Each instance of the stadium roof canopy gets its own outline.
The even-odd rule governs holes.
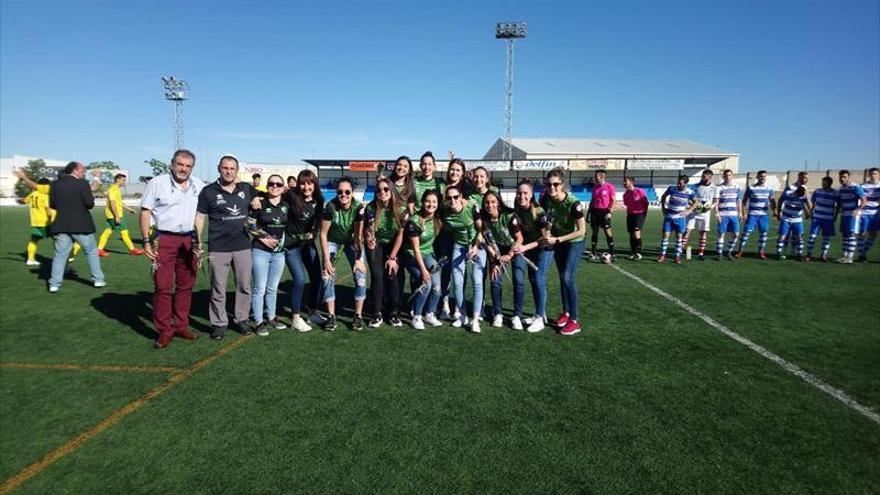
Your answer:
[[[594,138],[512,138],[512,159],[517,160],[539,159],[620,158],[711,158],[720,159],[739,156],[739,154],[706,145],[685,140],[659,139],[616,139]],[[484,156],[485,160],[502,160],[504,140],[498,139]]]

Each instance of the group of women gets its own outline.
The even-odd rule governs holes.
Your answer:
[[[291,297],[294,329],[310,331],[309,320],[330,331],[337,327],[336,291],[347,279],[354,279],[354,314],[350,327],[357,331],[386,324],[402,327],[401,314],[409,314],[414,329],[443,325],[443,319],[478,334],[483,317],[484,281],[489,280],[492,308],[488,317],[493,327],[503,327],[502,294],[505,278],[512,281],[514,308],[509,323],[512,329],[540,332],[548,322],[546,277],[551,262],[555,261],[561,286],[562,312],[553,322],[563,336],[579,333],[576,270],[583,248],[586,225],[583,205],[565,189],[563,170],[551,170],[545,175],[545,192],[537,203],[532,182],[524,178],[517,186],[515,204],[508,207],[483,166],[467,171],[465,161],[455,158],[450,161],[445,179],[435,178],[436,164],[431,151],[420,156],[418,173],[407,156],[400,156],[390,174],[377,176],[374,199],[364,204],[355,199],[352,179],[342,178],[336,182],[336,197],[324,202],[315,173],[305,169],[297,176],[296,187],[284,192],[270,187],[266,198],[273,213],[267,214],[264,208],[251,211],[251,228],[279,240],[264,248],[272,253],[264,258],[276,266],[253,292],[254,317],[260,321],[264,308],[274,318],[275,295],[285,261],[293,278]],[[535,313],[525,319],[524,304],[527,279],[534,299]],[[369,283],[371,319],[366,324],[363,318]],[[348,270],[336,269],[340,252],[348,261]],[[472,296],[468,307],[464,291],[469,280]],[[284,180],[273,174],[266,183]],[[306,305],[312,314],[307,318],[302,313]],[[316,313],[322,305],[328,316]],[[289,208],[277,208],[283,202]]]

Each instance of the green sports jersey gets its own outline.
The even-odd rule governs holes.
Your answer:
[[[363,211],[361,205],[358,201],[353,199],[348,209],[344,209],[338,202],[334,200],[329,202],[324,208],[322,215],[322,220],[330,221],[331,225],[327,235],[328,241],[340,245],[348,244],[354,241],[354,226],[355,222],[363,221]]]
[[[511,247],[515,241],[514,236],[520,229],[518,220],[516,216],[513,212],[502,212],[498,219],[494,221],[486,220],[486,227],[491,231],[496,243],[500,246],[507,247]]]
[[[455,213],[449,208],[444,208],[441,217],[445,228],[451,232],[456,243],[460,245],[468,245],[475,239],[476,235],[475,219],[477,213],[472,205],[466,204],[464,208],[459,212]]]
[[[433,244],[437,234],[434,227],[434,222],[431,220],[424,221],[420,216],[408,221],[405,233],[406,238],[405,243],[405,251],[411,255],[414,253],[410,239],[414,237],[419,237],[419,250],[423,255],[428,254],[434,254]],[[420,225],[424,222],[424,226]]]
[[[548,194],[541,198],[541,205],[545,211],[547,220],[551,225],[551,236],[558,237],[574,232],[577,228],[577,223],[578,219],[584,218],[584,211],[582,203],[578,200],[570,193],[566,193],[565,198],[561,201],[553,200]],[[570,242],[578,242],[583,240],[585,236],[581,236],[570,240]]]
[[[534,215],[530,208],[524,209],[517,208],[516,213],[519,220],[519,224],[523,237],[523,241],[525,244],[537,241],[541,237],[544,224],[542,220],[544,215],[544,209],[536,205]]]
[[[420,178],[414,178],[415,198],[415,203],[418,209],[421,205],[422,194],[429,190],[436,190],[442,199],[445,192],[445,185],[442,180],[435,177],[429,180],[423,180]]]
[[[393,241],[401,227],[401,223],[404,219],[406,212],[406,207],[399,208],[398,218],[395,217],[390,209],[383,209],[377,215],[377,207],[376,203],[372,202],[365,208],[366,227],[373,232],[378,243],[383,244],[387,244]]]

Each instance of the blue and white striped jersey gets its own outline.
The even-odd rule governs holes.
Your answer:
[[[666,218],[681,218],[682,214],[690,205],[690,204],[696,197],[695,193],[689,186],[680,191],[676,185],[668,187],[666,192],[667,196],[666,203]]]
[[[857,208],[860,202],[860,199],[866,196],[864,191],[861,186],[855,184],[851,184],[847,186],[841,186],[839,190],[839,202],[841,209],[841,216],[845,217],[853,215],[853,211]]]
[[[861,214],[863,217],[868,216],[874,216],[878,214],[878,210],[880,210],[880,183],[875,184],[869,183],[863,183],[861,187],[869,200],[863,209]]]
[[[743,198],[748,204],[748,216],[766,216],[768,211],[770,199],[774,194],[774,190],[767,186],[760,186],[755,185],[748,187]]]
[[[839,195],[838,191],[832,188],[831,190],[817,189],[812,193],[812,201],[814,205],[813,218],[817,220],[833,220],[836,215],[836,211]]]
[[[719,200],[718,207],[718,213],[719,217],[738,217],[738,205],[742,198],[742,195],[740,187],[732,184],[728,185],[721,184],[717,188],[717,192]]]
[[[782,203],[782,219],[785,221],[795,223],[802,222],[808,199],[806,195],[799,197],[796,194],[796,190],[787,189],[787,190],[783,192],[781,199]]]

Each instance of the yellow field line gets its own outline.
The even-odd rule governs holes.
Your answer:
[[[0,368],[7,369],[29,369],[52,370],[79,371],[106,371],[121,372],[164,373],[177,373],[187,370],[183,367],[163,366],[139,366],[117,365],[91,365],[69,364],[31,363],[8,362],[0,362]]]
[[[250,339],[252,334],[238,338],[238,339],[209,356],[197,362],[189,368],[185,368],[171,376],[168,380],[147,392],[142,396],[112,413],[90,429],[76,436],[3,482],[0,486],[0,495],[4,495],[14,490],[62,458],[71,453],[102,432],[118,423],[124,418],[144,405],[220,357],[230,352]]]

